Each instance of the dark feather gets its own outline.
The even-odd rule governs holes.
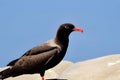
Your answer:
[[[36,55],[26,56],[21,57],[15,64],[16,65],[12,67],[15,68],[13,67],[17,67],[21,68],[21,71],[23,67],[25,71],[26,69],[27,71],[31,70],[32,72],[32,70],[34,71],[33,72],[37,70],[35,70],[32,69],[36,69],[40,68],[40,66],[43,66],[49,62],[52,58],[53,57],[57,54],[59,54],[57,53],[61,51],[57,51],[60,49],[58,48],[54,48],[54,49],[41,53]],[[34,67],[35,67],[36,68],[34,68]],[[39,68],[37,68],[37,67],[38,67]],[[24,71],[23,70],[23,72],[24,72]]]
[[[44,44],[37,46],[31,49],[24,54],[21,58],[25,56],[30,56],[44,53],[54,49],[58,47],[52,47],[47,44],[49,43],[44,43]],[[12,61],[6,66],[13,66],[20,58],[17,59]],[[45,46],[46,46],[46,47],[45,48]]]
[[[7,66],[12,66],[20,59],[16,59],[7,64]]]
[[[55,47],[57,46],[53,47],[50,46],[46,43],[43,44],[39,46],[37,46],[33,48],[26,52],[23,56],[27,56],[40,54],[54,49],[57,48]]]

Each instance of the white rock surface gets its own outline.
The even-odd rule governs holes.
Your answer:
[[[65,78],[69,80],[120,80],[120,55],[118,54],[119,55],[115,54],[117,55],[112,55],[99,58],[86,61],[76,63],[72,66],[67,69],[61,74],[60,78],[63,77],[61,78]]]
[[[81,62],[74,63],[67,61],[62,61],[60,64],[53,68],[46,71],[45,78],[48,79],[58,78],[62,79],[75,80],[120,80],[120,54],[113,54],[115,55],[111,55],[107,56],[94,59]],[[7,80],[40,80],[40,78],[41,78],[39,74],[36,74],[32,75],[24,75],[13,78],[4,79]],[[3,68],[0,69],[1,71]]]
[[[53,70],[59,75],[61,75],[63,71],[64,71],[68,68],[73,65],[73,63],[69,61],[63,61],[59,63],[60,64],[51,69]]]

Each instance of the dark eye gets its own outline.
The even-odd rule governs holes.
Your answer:
[[[65,26],[66,29],[69,29],[69,26]]]

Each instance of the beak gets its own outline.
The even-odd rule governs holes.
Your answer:
[[[75,31],[82,32],[84,31],[80,28],[75,27],[73,30]]]

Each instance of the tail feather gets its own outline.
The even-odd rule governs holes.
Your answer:
[[[2,75],[0,75],[0,80],[4,80],[2,78]]]
[[[6,69],[0,72],[0,80],[2,80],[11,76],[11,69],[9,68],[7,69]]]
[[[2,72],[0,72],[0,80],[4,80],[2,78]]]

